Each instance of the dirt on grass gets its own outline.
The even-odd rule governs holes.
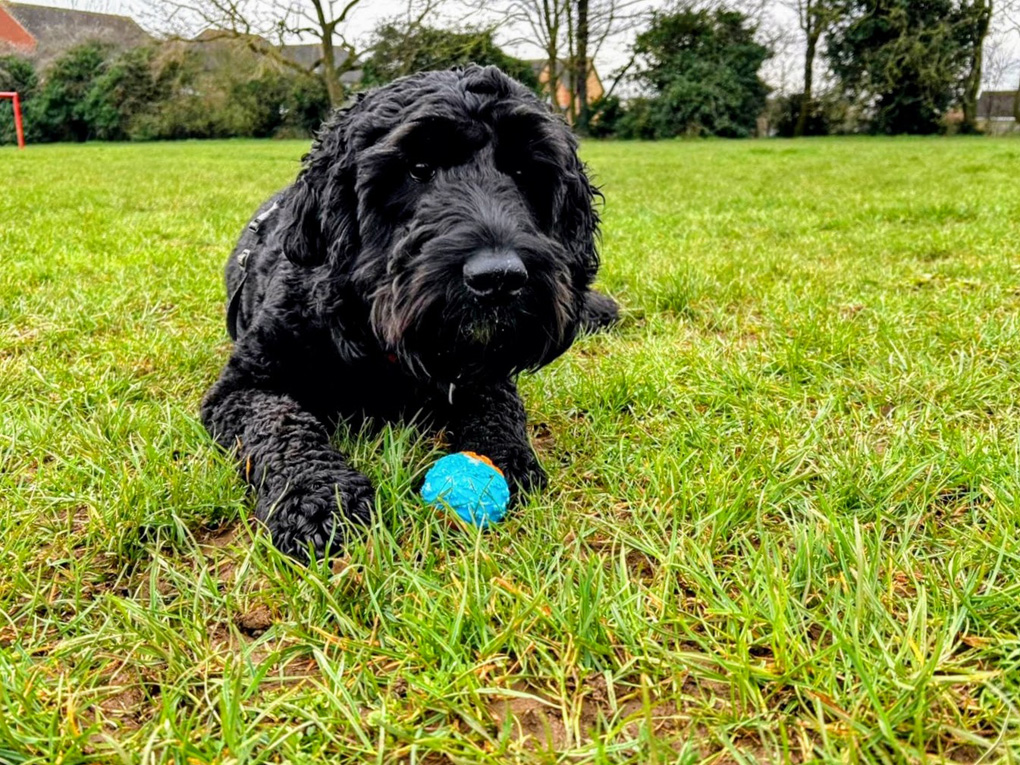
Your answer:
[[[620,683],[611,686],[604,675],[591,675],[567,698],[558,698],[546,691],[521,683],[512,687],[513,694],[494,697],[487,705],[487,710],[499,731],[509,729],[509,736],[515,747],[527,751],[547,751],[558,752],[584,746],[607,734],[633,740],[638,739],[643,725],[660,740],[681,742],[685,732],[695,736],[698,728],[693,711],[710,709],[721,710],[729,705],[729,686],[721,682],[687,676],[677,693],[666,699],[658,689],[645,689]]]

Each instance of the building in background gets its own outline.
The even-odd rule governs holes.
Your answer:
[[[289,60],[304,67],[307,72],[321,73],[323,54],[321,44],[317,43],[308,43],[306,44],[297,44],[283,45],[279,48],[283,56]],[[362,78],[362,69],[350,69],[341,73],[340,81],[348,90],[358,84]],[[334,60],[336,68],[342,70],[344,64],[347,60],[348,53],[337,46],[334,50]]]
[[[151,41],[150,36],[130,17],[62,8],[48,7],[19,3],[0,4],[0,54],[13,53],[27,57],[41,68],[68,49],[76,45],[96,40],[120,48],[133,47]]]
[[[1020,126],[1016,118],[1016,111],[1017,91],[985,91],[980,94],[977,106],[977,118],[978,126],[983,132],[995,134],[1020,131]]]
[[[573,86],[574,68],[562,59],[557,62],[555,100],[550,91],[550,73],[547,59],[537,59],[528,61],[535,73],[543,93],[549,103],[555,105],[558,111],[564,114],[572,125],[576,110],[573,95]],[[587,100],[589,105],[595,102],[603,96],[605,92],[602,82],[594,66],[594,62],[589,62],[589,66],[587,86]]]

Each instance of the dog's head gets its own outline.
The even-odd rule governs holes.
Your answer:
[[[289,260],[305,266],[324,266],[330,276],[363,304],[376,342],[416,374],[450,382],[463,378],[500,376],[543,365],[562,353],[574,339],[584,294],[597,269],[595,197],[568,127],[528,90],[493,67],[471,66],[461,70],[422,73],[370,92],[327,122],[306,159],[305,167],[283,206],[279,243]]]

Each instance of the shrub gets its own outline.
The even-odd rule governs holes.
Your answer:
[[[329,113],[328,94],[320,78],[279,65],[250,51],[218,42],[213,48],[172,44],[166,45],[154,62],[156,84],[162,96],[157,108],[140,115],[132,122],[131,137],[137,139],[217,138],[246,136],[263,137],[281,134],[292,135],[311,134]]]
[[[375,29],[371,56],[365,61],[363,86],[374,86],[384,84],[400,77],[419,71],[446,69],[471,63],[496,66],[537,93],[540,89],[537,77],[529,62],[509,55],[494,42],[492,29],[466,27],[459,29],[447,29],[419,26],[409,29],[392,22],[384,22]]]
[[[114,58],[94,81],[82,108],[85,120],[90,126],[90,136],[104,140],[127,140],[131,134],[131,125],[140,115],[150,113],[156,108],[161,96],[152,68],[153,48],[144,46],[125,51]]]
[[[38,78],[34,66],[29,60],[14,55],[0,56],[0,91],[14,91],[19,93],[23,107],[33,98],[38,86]],[[13,103],[9,100],[0,101],[0,144],[16,142],[16,133],[13,115]],[[26,120],[25,128],[27,133],[30,126]]]
[[[603,96],[591,104],[588,130],[591,137],[600,138],[614,136],[619,133],[619,123],[626,111],[620,99],[615,96]]]
[[[768,88],[759,76],[760,67],[772,52],[754,39],[756,30],[747,14],[727,10],[693,10],[682,7],[671,12],[653,13],[650,27],[637,35],[634,50],[640,64],[636,76],[654,95],[646,101],[638,101],[632,106],[639,110],[629,128],[642,137],[699,136],[747,137],[755,131],[757,119],[765,107]]]
[[[656,135],[652,114],[653,100],[649,98],[640,97],[629,100],[626,106],[617,122],[617,130],[619,137],[630,139],[654,139]]]
[[[26,121],[31,123],[33,140],[50,141],[83,141],[95,136],[87,106],[88,97],[97,79],[103,74],[110,47],[99,42],[89,42],[70,49],[55,60],[46,70],[42,85],[37,95],[26,104]]]
[[[853,106],[834,92],[827,92],[813,100],[805,125],[804,136],[815,136],[852,133],[860,131],[861,126],[858,122]],[[779,137],[792,137],[799,117],[803,94],[797,93],[786,96],[780,96],[770,103],[769,113],[770,121]]]

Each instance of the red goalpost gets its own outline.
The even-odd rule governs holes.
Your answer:
[[[12,99],[15,124],[18,145],[19,149],[24,149],[25,145],[19,93],[15,92],[0,92],[0,99],[8,98]]]

